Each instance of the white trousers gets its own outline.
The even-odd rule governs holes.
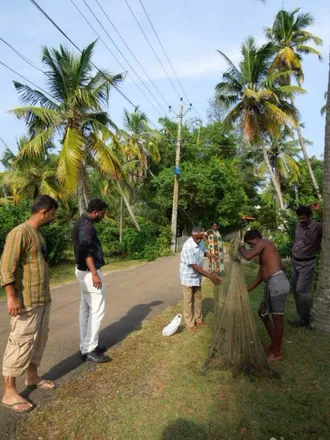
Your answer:
[[[76,268],[75,272],[80,285],[81,296],[79,317],[80,327],[80,350],[82,354],[85,354],[93,351],[97,347],[99,339],[99,334],[101,322],[104,316],[105,310],[105,294],[103,284],[103,279],[102,282],[102,288],[98,289],[93,286],[92,273],[88,271],[81,271]],[[101,279],[102,279],[102,272],[98,269],[98,273]]]

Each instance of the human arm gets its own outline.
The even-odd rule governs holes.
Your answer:
[[[321,208],[320,204],[316,202],[314,203],[312,203],[310,207],[311,207],[312,211],[316,212],[319,216],[322,223],[323,220],[323,210]]]
[[[219,260],[219,257],[207,251],[204,254],[204,256],[214,260],[217,261]]]
[[[21,305],[17,293],[15,284],[16,280],[16,271],[25,243],[24,238],[21,231],[14,230],[9,233],[7,237],[2,256],[0,265],[1,281],[1,285],[5,291],[7,299],[7,307],[8,313],[12,316],[18,316],[21,312]]]
[[[193,270],[197,272],[203,276],[210,279],[215,285],[219,285],[221,283],[221,279],[215,274],[208,272],[204,271],[198,264],[192,264],[192,266]]]
[[[91,222],[87,222],[82,224],[79,230],[79,252],[81,252],[85,260],[87,266],[92,275],[93,286],[98,289],[101,289],[102,285],[102,281],[97,271],[94,258],[95,249],[94,247],[95,233],[93,224]]]
[[[248,251],[246,250],[241,246],[239,249],[239,251],[243,258],[248,261],[252,260],[254,258],[259,255],[264,250],[265,246],[264,242],[261,241],[252,249]]]
[[[88,256],[85,260],[88,268],[92,275],[93,286],[98,289],[101,289],[102,285],[102,281],[99,275],[95,266],[94,258],[92,256]]]
[[[256,280],[249,284],[247,288],[248,292],[249,292],[257,287],[262,281],[261,273],[261,269],[259,268],[257,275]]]

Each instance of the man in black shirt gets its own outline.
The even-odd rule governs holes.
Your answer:
[[[87,214],[83,214],[75,224],[73,230],[73,242],[76,266],[76,275],[80,284],[81,296],[79,320],[80,322],[80,349],[83,359],[99,363],[103,362],[107,362],[111,359],[103,353],[106,350],[98,345],[100,325],[104,316],[105,308],[105,294],[103,285],[101,268],[104,264],[103,250],[93,223],[99,222],[104,218],[107,208],[106,203],[98,198],[90,201],[88,207]]]

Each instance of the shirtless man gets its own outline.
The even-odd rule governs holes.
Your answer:
[[[260,266],[256,280],[248,286],[248,291],[254,290],[263,280],[265,284],[263,299],[259,309],[259,316],[263,321],[272,342],[268,350],[268,356],[267,358],[269,362],[281,360],[281,343],[283,335],[283,318],[286,302],[290,289],[290,285],[288,280],[282,269],[282,263],[280,255],[274,243],[263,238],[258,230],[250,230],[245,234],[244,241],[252,248],[249,252],[242,247],[239,250],[243,258],[249,261],[258,257]],[[272,319],[269,318],[272,313]]]

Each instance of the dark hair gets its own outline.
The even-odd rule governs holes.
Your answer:
[[[311,208],[308,206],[300,206],[296,211],[297,216],[304,216],[311,217],[313,214]]]
[[[32,214],[38,213],[39,211],[44,210],[50,211],[50,210],[54,209],[56,210],[59,206],[56,200],[51,197],[47,195],[41,195],[36,197],[32,206],[31,210]]]
[[[107,203],[100,199],[94,199],[89,202],[87,211],[89,212],[100,211],[104,211],[108,208]]]
[[[197,234],[202,233],[204,232],[204,228],[198,225],[196,227],[195,225],[192,229],[192,234]]]
[[[246,242],[250,240],[261,239],[262,239],[262,237],[261,233],[257,230],[250,230],[248,231],[247,231],[244,237],[244,242]]]

